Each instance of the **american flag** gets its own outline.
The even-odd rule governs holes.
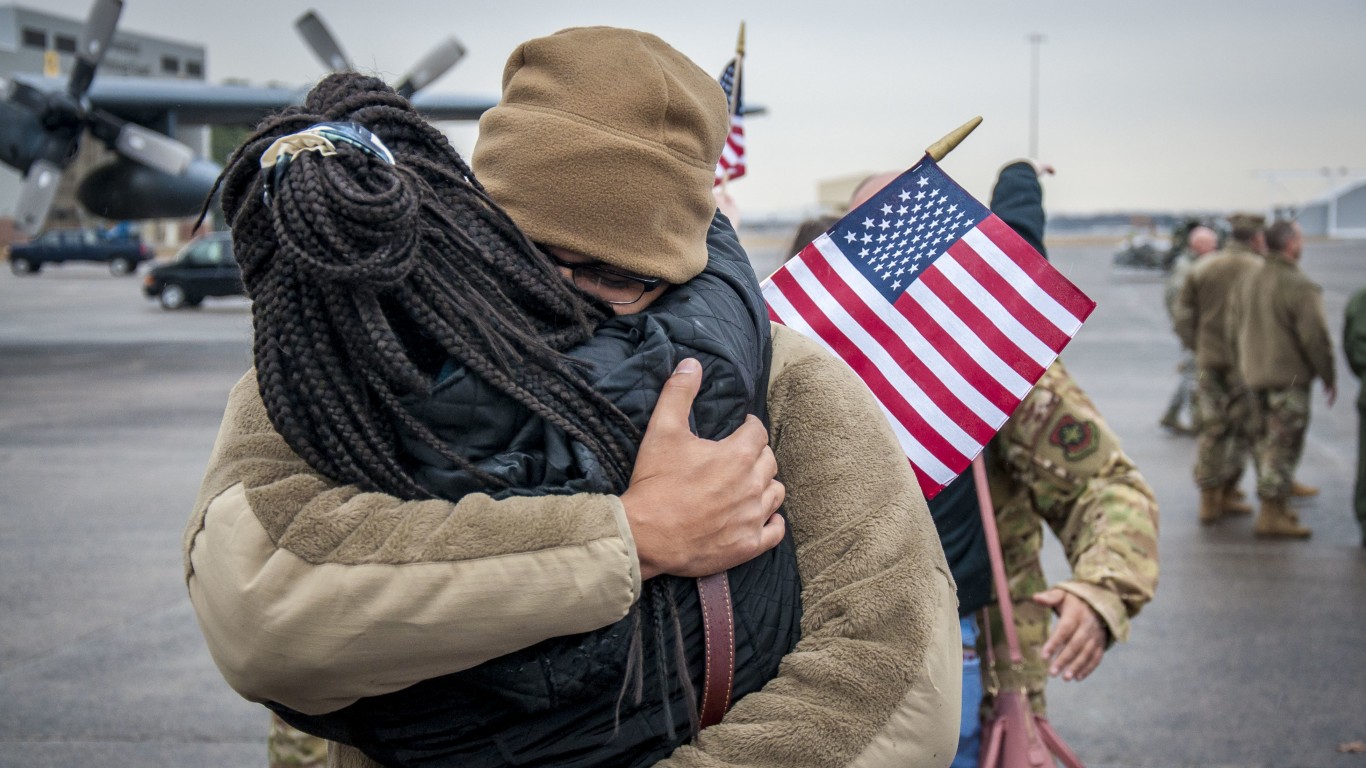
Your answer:
[[[714,186],[720,185],[723,181],[736,179],[744,175],[746,170],[745,142],[741,104],[742,92],[741,78],[736,77],[737,63],[738,59],[732,59],[718,78],[731,106],[730,131],[716,168]],[[735,94],[732,99],[732,88]]]
[[[771,318],[815,339],[855,370],[877,398],[929,498],[965,469],[1012,413],[1096,306],[1010,228],[949,178],[928,156],[816,239],[766,281],[763,287]]]

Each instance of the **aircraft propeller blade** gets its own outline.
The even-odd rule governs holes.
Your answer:
[[[0,96],[5,100],[25,107],[36,114],[41,114],[47,104],[46,98],[41,91],[23,82],[5,77],[0,77]]]
[[[353,68],[350,62],[333,36],[315,11],[309,10],[296,21],[296,28],[310,48],[326,67],[334,71],[345,71]]]
[[[120,154],[144,165],[174,176],[183,172],[195,157],[194,151],[184,144],[166,135],[123,120],[101,110],[91,110],[90,132]]]
[[[15,218],[18,229],[31,237],[41,229],[55,198],[62,171],[60,166],[48,159],[40,159],[33,162],[24,180],[16,206]]]
[[[123,6],[122,0],[95,0],[82,33],[76,55],[76,64],[72,72],[67,89],[69,94],[78,100],[83,98],[89,87],[113,37]]]
[[[415,93],[439,78],[452,68],[465,56],[466,48],[453,37],[444,41],[426,55],[404,78],[396,88],[397,92],[405,98],[410,98]]]

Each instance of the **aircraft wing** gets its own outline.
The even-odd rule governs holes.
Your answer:
[[[144,125],[158,126],[168,123],[190,125],[237,124],[252,126],[267,115],[302,101],[309,88],[300,87],[212,84],[189,80],[100,76],[92,84],[88,93],[91,104],[123,119]],[[473,120],[497,103],[497,98],[435,93],[420,91],[411,101],[426,118],[438,121]],[[65,81],[15,74],[13,78],[47,91],[59,91],[65,88]]]

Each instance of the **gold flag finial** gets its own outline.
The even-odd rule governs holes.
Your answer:
[[[982,122],[981,116],[976,116],[930,146],[925,152],[936,162],[940,161],[946,156]]]
[[[741,20],[738,35],[736,52],[738,56],[743,57],[745,54],[745,22]]]

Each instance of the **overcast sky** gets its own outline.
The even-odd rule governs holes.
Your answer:
[[[1029,151],[1030,33],[1041,33],[1039,156],[1059,169],[1045,187],[1051,213],[1139,209],[1156,210],[1261,208],[1302,201],[1366,173],[1366,0],[1305,0],[1301,2],[1164,0],[988,0],[930,3],[858,0],[813,4],[767,0],[555,2],[548,0],[442,3],[413,0],[215,0],[126,0],[122,28],[206,45],[209,78],[310,83],[323,73],[292,27],[297,16],[316,6],[356,65],[396,79],[442,36],[455,35],[470,49],[467,58],[431,90],[497,96],[503,62],[518,42],[568,26],[602,24],[639,28],[659,35],[717,74],[733,51],[738,23],[747,22],[746,99],[767,106],[769,115],[748,119],[749,174],[731,187],[745,213],[790,212],[814,207],[818,179],[912,165],[927,145],[975,114],[985,122],[943,165],[969,191],[985,200],[999,165]],[[26,2],[53,12],[84,18],[90,6],[85,0]],[[467,154],[477,133],[472,125],[449,128],[458,149]]]

